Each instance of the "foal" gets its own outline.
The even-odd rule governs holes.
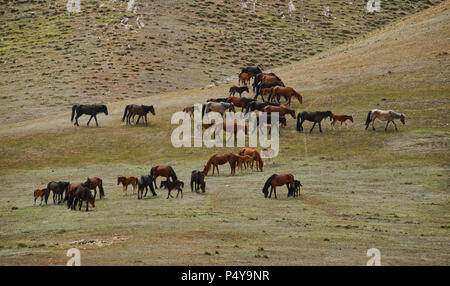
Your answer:
[[[334,128],[336,121],[341,121],[341,127],[344,122],[345,124],[348,129],[347,123],[345,123],[346,120],[350,120],[353,124],[353,117],[348,115],[337,115],[333,114],[332,119],[333,117],[333,122],[332,120],[331,124]]]
[[[193,170],[191,174],[191,179],[190,184],[192,193],[195,188],[196,193],[197,192],[199,192],[199,188],[201,188],[202,192],[205,192],[205,188],[206,182],[205,184],[204,178],[205,176],[203,172],[197,170]]]
[[[229,89],[230,96],[234,96],[235,93],[239,93],[239,96],[242,97],[242,93],[246,91],[248,94],[249,92],[248,86],[239,87],[235,86],[234,86]]]
[[[45,189],[36,189],[34,192],[34,204],[36,204],[36,201],[39,196],[41,198],[40,205],[42,205],[43,198],[45,197],[45,202],[47,205],[47,201],[49,196],[49,190],[48,192],[47,188],[43,188]]]
[[[171,194],[171,192],[173,189],[177,189],[178,191],[176,197],[177,199],[179,194],[181,191],[181,198],[183,198],[183,193],[182,189],[184,186],[184,182],[179,180],[174,181],[176,182],[164,181],[162,181],[160,185],[160,188],[167,188],[168,190],[168,194],[167,199],[170,197],[174,198],[173,197]]]
[[[126,177],[120,176],[122,177],[118,177],[117,184],[118,186],[121,182],[123,186],[123,191],[124,195],[127,195],[127,186],[131,184],[133,188],[133,193],[134,195],[136,190],[137,184],[137,178],[132,176],[128,177]]]

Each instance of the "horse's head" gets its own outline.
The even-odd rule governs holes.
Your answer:
[[[333,117],[333,113],[331,111],[327,111],[326,110],[325,115],[329,117],[330,121],[332,121]]]
[[[302,95],[301,94],[297,92],[296,95],[297,98],[300,104],[304,103],[303,102],[302,99]]]
[[[88,190],[87,191],[89,194],[88,201],[91,205],[94,209],[95,207],[95,199],[91,192]]]
[[[149,109],[148,110],[154,115],[155,115],[155,111],[153,105],[149,106]]]
[[[404,125],[405,123],[405,115],[403,114],[401,114],[400,120]]]
[[[107,105],[106,107],[106,105],[102,105],[101,107],[101,111],[102,111],[106,114],[104,115],[108,115]]]
[[[265,198],[267,198],[268,194],[268,189],[264,188],[263,187],[262,191],[264,194]]]
[[[125,177],[118,177],[117,181],[117,185],[119,185],[122,181],[124,178]]]
[[[353,124],[354,120],[353,122],[353,117],[351,116],[349,116],[349,119]]]

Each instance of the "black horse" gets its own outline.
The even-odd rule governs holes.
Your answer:
[[[258,66],[250,66],[241,68],[241,73],[245,73],[252,74],[254,76],[258,75],[258,74],[262,73],[262,66],[260,65],[256,65]]]
[[[95,208],[95,199],[91,191],[83,184],[79,184],[73,191],[73,198],[71,199],[72,203],[71,207],[74,211],[79,203],[79,209],[81,212],[81,208],[84,201],[86,202],[86,211],[90,211],[88,210],[88,206],[90,203],[92,207]]]
[[[127,125],[131,124],[131,117],[135,118],[134,117],[135,115],[139,115],[136,125],[139,123],[141,117],[144,117],[145,121],[145,124],[148,126],[147,114],[150,112],[154,115],[155,115],[155,111],[153,105],[147,106],[149,105],[138,105],[132,104],[126,106],[122,120],[122,123],[125,119],[125,117],[127,117],[127,121],[126,123]]]
[[[280,104],[279,103],[265,102],[256,101],[252,101],[248,103],[246,107],[246,114],[250,111],[254,111],[258,110],[260,111],[264,111],[264,108],[269,105],[276,106],[280,106]]]
[[[53,201],[55,205],[56,201],[55,198],[58,199],[58,204],[62,202],[63,200],[63,196],[66,192],[66,195],[70,184],[70,182],[63,182],[61,181],[57,182],[53,181],[48,183],[47,188],[48,192],[53,191]]]
[[[193,192],[194,188],[196,192],[199,192],[199,188],[201,188],[202,192],[205,192],[205,188],[206,184],[204,180],[204,176],[205,177],[203,172],[197,170],[193,170],[191,174],[191,180],[190,182],[191,192]]]
[[[300,181],[296,180],[294,180],[294,184],[292,188],[290,188],[288,193],[288,197],[290,196],[294,196],[293,197],[299,196],[300,192],[300,187],[302,187],[303,186]]]
[[[321,124],[321,122],[324,118],[329,117],[331,122],[332,118],[333,120],[333,115],[331,111],[320,111],[312,112],[304,111],[306,112],[302,112],[298,113],[297,118],[297,131],[302,132],[303,130],[303,123],[306,119],[308,121],[315,122],[310,130],[310,134],[318,122],[320,132],[322,133]]]
[[[148,190],[149,187],[151,192],[153,196],[157,196],[157,195],[153,187],[154,180],[153,179],[150,175],[143,175],[145,176],[141,176],[137,181],[138,189],[138,200],[142,199],[143,197],[143,192],[145,188],[145,192],[144,197],[146,197]]]
[[[78,122],[78,118],[82,116],[83,114],[90,115],[92,115],[87,123],[87,127],[89,124],[92,118],[94,118],[96,123],[97,128],[98,127],[97,114],[102,112],[106,115],[108,115],[108,111],[106,105],[73,105],[72,110],[71,121],[73,121],[75,113],[76,113],[74,125],[79,126]]]

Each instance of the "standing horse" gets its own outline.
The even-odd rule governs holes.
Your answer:
[[[239,150],[239,155],[244,156],[244,155],[248,155],[252,157],[253,159],[253,161],[257,161],[258,162],[258,166],[257,166],[262,173],[264,164],[260,154],[258,150],[253,148],[243,148]]]
[[[215,103],[222,102],[226,102],[227,100],[227,98],[211,98],[206,101],[207,102],[217,102]]]
[[[294,186],[291,188],[290,193],[290,195],[288,192],[288,196],[292,196],[294,197],[299,196],[300,192],[300,187],[302,187],[303,186],[300,181],[296,180],[294,180]]]
[[[157,188],[156,179],[159,176],[165,177],[168,182],[170,177],[171,178],[173,182],[177,180],[177,176],[174,170],[171,166],[155,166],[150,169],[150,175],[153,179],[153,180],[155,187],[156,188]]]
[[[204,167],[203,172],[205,176],[207,175],[211,167],[212,164],[213,168],[213,174],[211,175],[214,175],[214,170],[217,169],[217,172],[219,176],[219,172],[218,165],[222,165],[228,163],[230,164],[231,171],[231,175],[235,174],[236,161],[237,161],[235,156],[231,153],[225,153],[223,154],[213,154],[208,160]]]
[[[288,190],[288,195],[289,197],[292,193],[291,189],[294,187],[294,176],[291,174],[273,174],[273,175],[269,177],[264,186],[262,190],[264,194],[265,198],[271,198],[272,192],[273,190],[275,198],[276,199],[277,198],[276,193],[276,187],[279,186],[286,185]],[[271,187],[270,193],[269,195],[268,188]]]
[[[230,96],[231,97],[227,98],[227,103],[231,103],[236,107],[242,107],[241,112],[243,112],[244,108],[246,108],[248,104],[249,103],[255,101],[255,99],[248,98],[244,97],[239,97],[241,98]]]
[[[256,111],[256,110],[260,111],[264,111],[264,108],[269,105],[274,106],[280,106],[280,104],[278,103],[264,102],[256,101],[252,101],[248,103],[246,107],[246,114],[250,111]]]
[[[106,105],[73,105],[72,109],[71,122],[73,121],[75,113],[76,113],[74,125],[79,126],[78,119],[80,117],[84,114],[88,115],[92,115],[87,123],[87,127],[89,124],[92,118],[94,118],[96,123],[97,128],[98,127],[97,114],[102,112],[106,115],[108,115],[108,111]]]
[[[131,184],[133,188],[133,194],[135,193],[137,185],[137,178],[132,176],[128,177],[124,177],[122,176],[117,178],[117,184],[118,186],[121,182],[123,186],[123,192],[126,196],[127,192],[127,186]]]
[[[306,112],[302,112],[298,113],[297,117],[297,131],[302,132],[303,130],[303,123],[306,119],[308,121],[315,122],[314,123],[310,131],[310,134],[318,122],[320,132],[322,133],[321,124],[321,122],[324,118],[329,117],[331,122],[333,115],[331,111],[320,111],[312,112],[304,111]]]
[[[170,194],[173,189],[177,189],[178,191],[176,197],[177,199],[178,197],[178,196],[181,192],[181,198],[183,198],[183,192],[182,188],[184,187],[184,182],[179,180],[177,180],[173,182],[167,181],[161,181],[160,188],[167,188],[168,190],[168,194],[167,199],[169,199],[169,197],[174,197]]]
[[[275,73],[271,72],[272,73],[260,73],[256,75],[255,76],[253,84],[253,89],[254,93],[255,91],[258,87],[258,85],[263,84],[268,84],[277,83],[277,85],[285,86],[284,85],[284,84],[281,80]]]
[[[239,96],[242,97],[242,93],[246,91],[248,94],[249,92],[249,90],[247,86],[239,87],[234,86],[230,88],[229,91],[230,96],[234,96],[235,93],[239,93]]]
[[[75,209],[73,206],[75,198],[75,195],[74,197],[76,190],[77,190],[82,187],[82,188],[86,188],[89,191],[88,186],[90,183],[89,177],[86,182],[79,184],[71,184],[69,185],[66,197],[64,200],[67,200],[67,207]]]
[[[295,119],[296,119],[295,110],[284,106],[276,106],[268,105],[262,110],[265,112],[270,113],[274,112],[278,112],[280,117],[283,116],[287,115],[285,114],[289,114]]]
[[[45,189],[36,189],[34,192],[34,204],[36,204],[36,201],[39,196],[41,200],[40,202],[40,205],[42,205],[43,200],[45,197],[45,202],[47,205],[47,201],[49,196],[49,192],[47,188],[43,188]]]
[[[202,108],[202,117],[207,113],[211,111],[217,112],[224,116],[225,111],[228,110],[235,112],[235,109],[233,104],[232,103],[222,102],[217,102],[219,103],[213,102],[207,102]]]
[[[281,95],[282,96],[287,100],[287,103],[290,107],[291,99],[292,97],[296,97],[300,104],[302,104],[302,96],[291,87],[276,86],[272,88],[271,87],[271,92],[269,96],[268,101],[270,101],[276,97],[279,104],[280,100]]]
[[[83,202],[86,202],[86,211],[90,211],[88,209],[88,207],[90,203],[93,208],[95,208],[95,198],[92,194],[92,193],[87,187],[82,184],[80,184],[77,188],[73,190],[73,196],[72,209],[75,210],[77,206],[78,203],[80,212]]]
[[[202,191],[203,192],[205,192],[205,188],[206,184],[204,180],[205,174],[202,172],[197,170],[193,170],[191,174],[191,179],[190,183],[191,191],[192,193],[195,188],[196,193],[197,191],[198,193],[200,188]]]
[[[260,65],[256,65],[258,66],[250,66],[241,68],[241,74],[243,73],[247,73],[252,75],[255,76],[261,73],[262,73],[262,66]]]
[[[88,189],[90,190],[94,190],[94,200],[96,197],[97,191],[97,187],[99,188],[100,198],[101,199],[104,195],[104,190],[102,186],[102,181],[101,179],[97,177],[92,177],[94,178],[87,178],[87,180],[85,183]]]
[[[153,187],[154,181],[151,175],[143,175],[145,176],[141,176],[137,181],[138,189],[138,200],[143,199],[143,192],[145,188],[145,193],[144,197],[146,197],[148,190],[149,187],[151,192],[153,196],[157,196],[157,195]]]
[[[397,126],[393,119],[400,119],[400,120],[404,125],[405,123],[405,115],[400,113],[397,113],[392,110],[385,111],[383,110],[374,109],[374,110],[369,111],[366,121],[366,131],[372,121],[372,126],[373,130],[375,130],[374,123],[377,118],[382,121],[387,121],[386,128],[385,126],[385,131],[387,131],[387,127],[391,121],[394,125],[397,132],[398,130]]]
[[[56,203],[55,196],[58,200],[58,204],[62,202],[63,200],[63,194],[68,191],[68,188],[70,184],[69,182],[63,182],[61,181],[57,182],[53,181],[48,183],[47,188],[48,192],[53,191],[53,200],[54,204]]]
[[[241,83],[247,87],[250,82],[250,81],[253,76],[253,75],[246,73],[240,73],[238,77],[238,84],[241,85]]]
[[[350,120],[353,124],[353,117],[348,115],[337,115],[333,114],[332,119],[333,117],[333,122],[332,120],[331,124],[333,128],[335,124],[337,121],[341,121],[341,127],[344,122],[345,124],[348,129],[347,123],[345,123],[346,120]]]
[[[135,115],[139,115],[136,125],[138,124],[141,117],[144,117],[146,126],[148,126],[147,114],[150,112],[154,115],[155,115],[155,111],[153,105],[147,106],[149,105],[138,105],[132,104],[126,106],[122,120],[122,123],[125,119],[126,116],[127,120],[126,123],[127,125],[131,124],[131,117],[134,117]]]
[[[238,169],[243,170],[243,166],[244,166],[246,170],[250,165],[252,171],[253,169],[253,163],[254,161],[252,156],[248,155],[235,155],[237,159],[237,163],[236,164]]]

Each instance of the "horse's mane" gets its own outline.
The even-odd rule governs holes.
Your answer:
[[[268,192],[268,189],[272,180],[276,175],[277,177],[277,174],[274,174],[270,176],[267,180],[262,190],[263,194],[264,193]]]
[[[255,150],[255,156],[259,163],[260,169],[262,172],[263,170],[263,166],[264,164],[262,159],[261,156],[257,150]]]
[[[174,170],[171,166],[168,166],[168,167],[171,171],[170,177],[171,176],[174,182],[177,181],[177,176]]]
[[[390,110],[390,112],[393,116],[395,119],[401,118],[404,117],[404,114],[398,113],[394,111]]]
[[[216,154],[212,155],[211,155],[209,159],[207,161],[207,163],[206,163],[202,172],[206,175],[205,176],[207,175],[211,167],[211,163],[212,159],[215,155]]]

